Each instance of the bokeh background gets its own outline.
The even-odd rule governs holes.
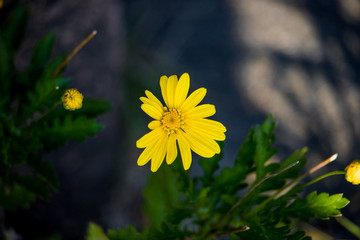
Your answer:
[[[106,229],[124,227],[130,223],[140,228],[147,222],[141,211],[142,189],[150,172],[150,166],[138,167],[136,162],[141,150],[136,149],[135,141],[148,131],[146,125],[149,119],[141,110],[139,98],[147,89],[160,96],[159,81],[161,75],[189,73],[191,80],[190,91],[204,86],[208,91],[204,101],[216,105],[217,111],[214,117],[228,128],[223,165],[230,165],[251,126],[262,122],[271,112],[278,122],[277,132],[278,136],[279,159],[304,146],[309,147],[308,166],[313,166],[334,153],[339,153],[339,159],[310,178],[314,178],[325,172],[344,169],[351,160],[360,158],[360,0],[260,0],[122,0],[35,0],[31,1],[5,0],[5,4],[0,13],[0,21],[4,20],[14,6],[19,3],[28,3],[30,11],[27,37],[17,60],[19,66],[25,68],[35,42],[53,29],[56,34],[54,55],[71,52],[74,47],[95,28],[99,34],[76,55],[67,68],[65,75],[72,78],[71,86],[79,89],[86,97],[101,98],[112,102],[112,111],[98,119],[106,128],[96,136],[83,143],[72,142],[58,151],[45,155],[47,159],[55,164],[60,182],[60,190],[54,193],[51,202],[36,201],[29,210],[4,213],[0,215],[6,227],[26,239],[37,239],[52,236],[68,239],[83,239],[88,221],[94,221]],[[352,201],[342,212],[354,222],[360,225],[360,188],[347,183],[342,176],[334,176],[307,189],[326,191],[332,194],[342,192]],[[333,219],[326,221],[312,221],[313,226],[328,234],[319,236],[313,233],[314,239],[352,239],[351,235]],[[200,171],[195,160],[192,166],[193,175]]]

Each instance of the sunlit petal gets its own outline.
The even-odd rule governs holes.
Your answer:
[[[204,88],[199,88],[190,95],[185,101],[180,108],[183,113],[185,113],[197,105],[202,101],[206,94],[207,90]]]
[[[168,140],[167,151],[166,160],[167,164],[171,164],[176,158],[177,157],[177,153],[176,138],[174,134],[171,134]]]
[[[151,91],[146,90],[145,92],[146,96],[156,104],[162,108],[163,110],[163,105],[159,99],[150,92]]]
[[[187,119],[197,119],[209,117],[215,114],[216,113],[215,106],[211,104],[204,104],[195,107],[186,112],[186,115],[185,115]]]
[[[156,101],[154,101],[151,99],[144,97],[140,97],[140,99],[144,104],[148,104],[154,107],[157,111],[162,113],[163,111],[163,107],[161,103],[160,102],[160,106]]]
[[[144,148],[150,145],[153,145],[154,142],[161,141],[161,138],[163,131],[161,128],[156,128],[158,129],[153,130],[150,132],[146,134],[136,142],[136,143],[137,148]]]
[[[170,108],[173,108],[174,106],[175,92],[178,81],[177,76],[175,75],[173,75],[169,77],[167,83],[167,94],[168,102],[167,106]]]
[[[148,104],[142,104],[141,107],[142,110],[151,117],[157,120],[160,120],[162,116],[162,112],[158,109],[152,105]]]
[[[198,128],[205,129],[211,129],[215,131],[222,132],[226,132],[226,129],[224,125],[219,122],[209,119],[189,119],[187,122],[188,125],[191,126]]]
[[[184,73],[180,78],[176,88],[175,95],[175,99],[174,106],[177,108],[179,108],[184,102],[187,96],[189,90],[190,84],[190,78],[188,73]]]
[[[160,78],[160,83],[161,91],[165,104],[168,106],[167,88],[167,82],[168,80],[167,75],[166,77],[165,75]]]
[[[154,156],[154,157],[151,162],[151,170],[152,172],[156,172],[161,165],[165,157],[167,146],[168,138],[164,132],[162,136],[162,140],[161,142],[157,148],[157,150],[158,150]]]
[[[161,122],[157,120],[153,120],[155,121],[151,121],[148,125],[148,128],[153,130],[153,129],[161,127]]]
[[[189,131],[186,136],[189,141],[192,150],[198,154],[203,157],[212,157],[215,153],[219,153],[220,152],[220,148],[218,144],[212,139],[205,136],[199,132],[191,131]]]
[[[192,160],[191,150],[187,139],[182,135],[184,134],[180,131],[178,135],[178,143],[181,156],[183,164],[184,169],[187,170],[189,169],[191,164]]]

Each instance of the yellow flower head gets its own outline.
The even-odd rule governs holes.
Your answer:
[[[347,181],[352,183],[355,185],[356,185],[360,184],[360,160],[355,160],[349,164],[345,169],[345,177]]]
[[[179,82],[176,74],[169,77],[163,75],[160,79],[160,85],[165,107],[150,91],[145,91],[146,97],[139,98],[143,103],[141,106],[142,110],[154,119],[147,125],[152,131],[145,135],[136,142],[137,148],[145,148],[139,157],[137,163],[141,167],[151,160],[151,171],[156,172],[166,156],[166,164],[170,164],[177,158],[177,145],[179,148],[184,169],[189,170],[192,160],[192,155],[191,150],[203,157],[207,158],[211,157],[220,152],[220,148],[215,140],[221,141],[225,140],[225,136],[226,128],[219,122],[205,118],[215,114],[215,106],[210,104],[205,104],[197,106],[206,95],[206,88],[199,88],[187,97],[190,84],[190,79],[189,74],[185,73],[179,78]]]
[[[73,88],[71,89],[67,89],[64,93],[62,97],[62,99],[63,105],[65,109],[73,111],[82,107],[83,97],[83,96],[77,89]]]

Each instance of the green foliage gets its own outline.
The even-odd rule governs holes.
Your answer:
[[[103,231],[103,229],[99,226],[94,223],[89,223],[89,225],[87,231],[87,235],[85,239],[88,240],[107,240],[109,239]]]
[[[273,146],[275,139],[274,131],[276,123],[270,115],[263,124],[252,128],[240,149],[232,167],[220,168],[219,162],[223,156],[223,152],[208,159],[200,159],[199,163],[204,173],[200,176],[192,177],[182,169],[180,159],[176,159],[174,164],[169,166],[164,164],[156,173],[151,173],[144,191],[145,204],[144,211],[147,215],[151,225],[140,232],[130,225],[127,229],[111,230],[107,234],[110,239],[212,239],[256,240],[260,239],[279,240],[307,240],[312,239],[303,231],[293,231],[295,221],[308,221],[314,218],[325,219],[341,215],[340,210],[350,202],[340,194],[317,193],[313,192],[302,198],[298,192],[303,188],[298,184],[301,177],[301,170],[306,164],[305,156],[307,152],[306,147],[296,151],[288,157],[278,162],[268,162],[277,151]],[[219,143],[222,149],[224,143]]]
[[[22,71],[18,70],[15,64],[15,57],[25,36],[28,13],[26,6],[20,6],[13,13],[9,20],[0,26],[0,137],[0,205],[10,210],[14,210],[19,207],[26,207],[37,198],[49,200],[51,196],[51,192],[58,189],[59,185],[53,163],[41,159],[41,153],[58,148],[66,144],[71,140],[84,141],[87,136],[93,136],[104,127],[95,121],[96,117],[110,110],[110,105],[107,101],[92,99],[85,99],[83,103],[83,109],[74,112],[65,110],[61,106],[61,97],[64,91],[69,87],[70,79],[63,77],[60,71],[56,71],[66,57],[62,55],[52,59],[53,44],[55,40],[55,34],[51,32],[38,41],[34,46],[28,67]]]

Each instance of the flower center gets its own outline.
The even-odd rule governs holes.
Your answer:
[[[168,132],[168,134],[176,132],[183,124],[183,118],[181,114],[178,110],[174,109],[170,109],[168,112],[167,108],[163,114],[163,116],[161,122],[164,129],[164,130]]]

